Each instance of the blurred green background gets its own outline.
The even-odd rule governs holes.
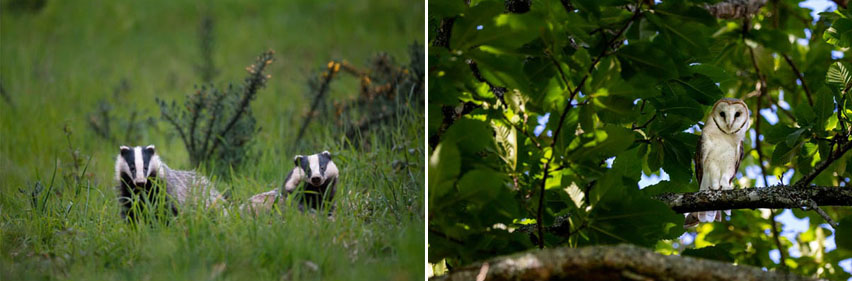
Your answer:
[[[410,44],[424,39],[424,2],[388,0],[320,1],[0,1],[0,234],[0,276],[5,280],[34,279],[248,279],[419,279],[423,277],[423,118],[422,107],[382,129],[389,138],[359,150],[346,145],[348,140],[314,121],[305,137],[296,143],[295,136],[310,104],[307,81],[334,58],[363,66],[372,55],[387,51],[400,65],[408,65]],[[222,89],[230,82],[241,83],[255,57],[269,48],[275,51],[275,60],[266,71],[272,76],[251,106],[261,130],[255,142],[256,161],[227,180],[220,189],[232,188],[234,202],[278,186],[292,165],[292,154],[312,154],[326,149],[336,153],[335,160],[342,169],[338,214],[335,220],[291,214],[258,217],[218,216],[191,209],[173,225],[135,229],[120,221],[113,191],[114,161],[118,144],[96,136],[88,123],[102,101],[108,102],[113,114],[126,118],[127,112],[139,111],[138,119],[150,119],[130,145],[155,144],[171,168],[190,169],[187,152],[171,126],[161,120],[155,97],[180,103],[202,81],[197,66],[203,63],[198,35],[203,18],[212,19],[212,60],[218,73],[211,82]],[[329,100],[343,99],[358,94],[358,78],[342,78],[331,85]],[[28,201],[36,185],[48,186],[56,165],[56,183],[42,211]],[[76,185],[67,178],[73,157],[90,161],[84,181]],[[403,158],[411,163],[402,171],[389,163]]]

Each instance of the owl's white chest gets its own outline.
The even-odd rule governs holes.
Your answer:
[[[740,157],[739,146],[743,138],[737,134],[731,135],[723,133],[717,130],[706,130],[702,136],[702,156],[703,176],[700,185],[700,189],[733,189],[731,179],[736,175],[736,164]]]

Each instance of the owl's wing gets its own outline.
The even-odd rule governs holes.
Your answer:
[[[730,179],[729,180],[729,184],[733,184],[732,183],[736,176],[736,174],[739,169],[741,162],[744,158],[744,143],[741,139],[740,145],[739,143],[738,151],[739,157],[737,157],[737,158],[734,171]]]
[[[702,150],[703,142],[703,137],[700,137],[696,147],[696,152],[694,157],[695,173],[697,181],[700,187],[703,175],[703,154]]]

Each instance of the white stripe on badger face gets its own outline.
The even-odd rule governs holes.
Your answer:
[[[308,156],[310,171],[311,169],[311,175],[309,175],[309,180],[311,180],[316,177],[321,179],[322,181],[322,176],[320,172],[319,160],[319,156],[315,154]]]
[[[144,173],[144,161],[142,151],[142,147],[134,147],[134,157],[136,172],[135,170],[134,182],[138,185],[142,185],[146,183],[146,177]]]
[[[327,164],[325,173],[324,174],[324,175],[326,179],[335,178],[338,176],[338,170],[336,166],[333,161],[329,161]]]
[[[160,164],[158,155],[154,154],[149,160],[148,169],[146,174],[146,178],[151,176],[157,172],[159,172],[160,167],[159,162]]]

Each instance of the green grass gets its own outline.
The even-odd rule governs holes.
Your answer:
[[[33,13],[9,8],[0,0],[0,82],[12,103],[0,98],[0,280],[60,279],[75,280],[175,280],[246,279],[405,280],[420,279],[424,276],[423,131],[423,108],[412,109],[399,120],[378,130],[383,133],[367,135],[369,147],[354,150],[337,131],[314,123],[303,140],[295,141],[295,133],[308,106],[306,80],[331,59],[345,59],[361,66],[373,54],[386,51],[405,64],[409,43],[423,40],[424,2],[414,1],[220,1],[210,4],[164,0],[139,2],[115,1],[48,1],[44,8]],[[219,190],[232,189],[232,202],[239,202],[254,194],[280,186],[294,155],[331,150],[341,171],[335,219],[287,210],[255,217],[239,213],[233,205],[227,214],[188,206],[168,224],[130,225],[119,218],[113,179],[118,144],[97,137],[86,123],[101,99],[111,100],[119,115],[135,108],[158,121],[141,132],[142,138],[126,145],[156,145],[165,162],[177,169],[190,169],[186,151],[171,127],[161,120],[154,98],[182,101],[200,79],[193,66],[200,62],[197,31],[200,19],[205,12],[215,19],[214,61],[220,73],[214,80],[217,86],[241,82],[250,63],[265,49],[276,50],[276,60],[267,71],[272,77],[251,107],[261,129],[255,144],[257,160],[224,179],[215,179]],[[357,94],[357,80],[342,79],[334,84],[329,98],[336,99]],[[126,80],[128,88],[113,98],[113,89]],[[395,169],[390,164],[395,160],[412,163],[407,168]],[[33,200],[29,193],[38,185],[45,187]],[[74,179],[73,171],[83,174],[80,181]]]

